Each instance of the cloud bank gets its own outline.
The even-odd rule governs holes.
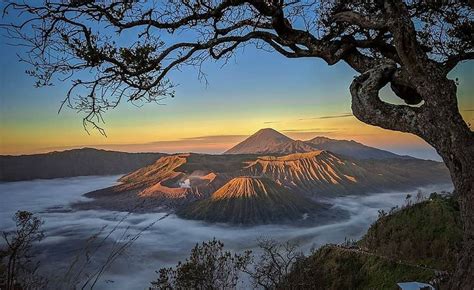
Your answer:
[[[191,248],[197,243],[215,238],[222,240],[225,244],[226,249],[237,251],[255,248],[258,238],[265,237],[283,241],[291,240],[299,242],[305,252],[326,243],[340,243],[346,238],[359,239],[378,215],[378,209],[387,209],[403,203],[407,192],[391,192],[389,193],[377,193],[360,196],[341,197],[324,200],[340,209],[346,210],[351,216],[347,219],[325,224],[316,224],[311,227],[296,227],[277,225],[272,225],[249,227],[234,227],[180,219],[174,215],[169,216],[145,231],[130,249],[114,263],[100,281],[97,289],[142,289],[150,286],[149,282],[157,277],[155,271],[162,267],[173,265],[188,256]],[[34,211],[45,221],[44,228],[47,236],[42,245],[42,257],[49,260],[43,269],[61,275],[84,245],[86,238],[99,231],[102,227],[113,228],[126,213],[110,211],[89,210],[85,211],[70,211],[68,204],[75,201],[84,199],[82,193],[114,184],[118,176],[107,177],[83,177],[49,180],[40,180],[0,184],[0,226],[2,230],[11,229],[14,223],[10,218],[17,209]],[[162,213],[151,213],[147,214],[130,214],[111,237],[118,240],[123,233],[134,234],[142,230],[165,214]],[[93,256],[92,266],[101,264],[108,254],[113,243],[109,243]],[[428,188],[425,192],[431,192],[435,188]]]

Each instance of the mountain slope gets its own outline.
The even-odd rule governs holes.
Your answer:
[[[150,165],[129,174],[120,179],[121,184],[85,194],[95,200],[88,201],[92,207],[103,207],[115,210],[144,211],[165,207],[178,209],[197,200],[205,200],[216,194],[218,190],[234,178],[244,176],[260,177],[271,180],[277,187],[294,195],[315,198],[327,196],[381,192],[389,190],[406,190],[434,183],[450,183],[449,173],[443,163],[416,159],[391,159],[390,161],[377,159],[361,160],[353,160],[325,151],[314,151],[305,153],[298,153],[281,156],[230,155],[180,154],[165,156]],[[249,192],[247,186],[227,188],[237,196],[244,196]],[[250,196],[255,196],[256,189]],[[259,188],[255,183],[252,187]]]
[[[315,149],[320,150],[325,150],[330,151],[334,153],[343,155],[358,159],[379,159],[402,158],[412,158],[407,156],[401,156],[388,151],[383,150],[367,146],[363,144],[354,141],[342,140],[338,140],[332,139],[325,137],[316,137],[310,140],[304,142]]]
[[[270,156],[258,157],[255,161],[249,162],[244,171],[249,175],[260,176],[267,176],[276,182],[296,191],[308,193],[313,192],[324,192],[341,193],[345,187],[354,188],[369,175],[365,169],[351,162],[346,162],[332,154],[325,151],[315,151],[307,153],[297,153],[279,157]]]
[[[356,250],[347,249],[334,245],[324,245],[309,256],[298,261],[293,267],[291,271],[283,280],[278,287],[278,289],[294,289],[293,285],[298,285],[298,289],[326,289],[330,290],[349,289],[381,289],[394,290],[399,289],[396,284],[399,282],[411,281],[428,282],[435,277],[435,271],[406,264],[397,260],[392,260]]]
[[[130,153],[102,150],[90,148],[77,149],[41,154],[14,156],[0,156],[0,181],[15,181],[37,179],[47,179],[77,176],[98,175],[111,175],[127,173],[147,165],[155,161],[165,154],[159,153]]]
[[[77,208],[105,208],[115,210],[139,212],[165,208],[176,208],[196,200],[209,197],[212,193],[231,179],[242,166],[243,162],[250,158],[240,155],[211,155],[187,153],[164,156],[152,164],[137,170],[119,179],[120,184],[90,192],[85,194],[86,197],[93,198],[93,200],[76,204]]]
[[[204,220],[211,222],[224,222],[236,224],[261,224],[288,221],[294,221],[312,218],[319,210],[319,215],[326,207],[289,191],[267,178],[243,177],[236,177],[214,192],[210,198],[192,203],[177,211],[178,215],[184,218]]]
[[[274,152],[276,147],[277,148],[280,146],[285,146],[290,143],[294,141],[290,138],[282,134],[275,130],[270,128],[266,128],[258,131],[240,143],[225,152],[225,154],[250,154],[273,153],[277,153],[279,152]]]
[[[145,199],[154,200],[154,204],[164,204],[172,206],[202,198],[199,188],[204,187],[204,193],[208,189],[212,188],[211,184],[214,180],[216,176],[211,172],[187,175],[177,169],[187,163],[191,154],[177,154],[175,155],[162,157],[154,163],[129,174],[119,179],[121,183],[111,187],[90,192],[84,195],[94,198],[104,198],[109,199],[123,196],[127,196],[133,199]]]
[[[380,160],[348,160],[326,151],[314,151],[306,153],[298,153],[282,156],[267,156],[259,157],[248,163],[243,172],[248,175],[259,176],[265,176],[290,189],[308,195],[333,194],[349,194],[374,192],[392,189],[406,189],[424,184],[428,184],[434,180],[440,183],[449,182],[449,176],[444,165],[437,162],[414,159],[402,159],[391,162]]]
[[[299,140],[295,140],[290,142],[284,143],[274,147],[266,152],[261,152],[261,154],[272,154],[270,153],[283,154],[302,153],[314,151],[315,150],[312,146],[307,144],[303,141]]]
[[[422,264],[432,268],[454,272],[457,260],[457,255],[462,248],[462,226],[458,203],[455,197],[431,194],[430,199],[380,217],[369,229],[365,235],[359,242],[359,246],[372,252],[395,260],[400,259],[415,264]]]
[[[224,154],[275,154],[279,155],[310,152],[317,150],[324,150],[356,159],[391,159],[395,158],[408,159],[413,157],[398,155],[388,151],[375,148],[353,141],[332,139],[325,137],[316,137],[310,140],[304,141],[298,140],[294,140],[284,135],[273,129],[266,128],[259,131],[252,135],[242,142],[225,152]]]

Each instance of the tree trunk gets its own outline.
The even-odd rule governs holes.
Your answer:
[[[385,61],[355,78],[350,88],[352,99],[352,110],[355,116],[362,122],[387,129],[411,133],[420,137],[434,147],[443,159],[449,170],[454,187],[454,194],[458,196],[463,227],[463,245],[455,271],[451,277],[450,289],[474,290],[474,284],[474,146],[474,134],[463,120],[457,107],[456,90],[455,83],[436,71],[418,78],[413,76],[410,81],[417,84],[416,89],[426,102],[420,107],[414,107],[403,105],[395,105],[384,102],[378,96],[380,89],[390,82],[397,69],[395,63]]]
[[[463,227],[463,246],[459,256],[455,272],[453,274],[450,281],[450,289],[463,290],[474,290],[474,134],[465,122],[460,114],[457,106],[456,87],[454,82],[445,78],[437,80],[436,77],[433,81],[433,88],[430,92],[436,101],[431,101],[435,104],[430,105],[427,115],[424,118],[423,126],[426,130],[421,130],[421,134],[417,134],[433,146],[443,159],[450,172],[451,177],[454,187],[454,193],[458,198],[460,205],[460,210]]]
[[[454,160],[446,162],[451,164],[447,166],[450,170],[455,190],[454,194],[458,196],[460,207],[461,216],[463,224],[463,246],[457,262],[456,270],[451,279],[450,284],[450,289],[461,289],[470,290],[474,289],[474,153],[474,141],[470,138],[470,142],[453,149],[452,156]]]

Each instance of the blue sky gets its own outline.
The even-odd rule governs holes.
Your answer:
[[[391,132],[363,124],[353,117],[336,117],[350,113],[350,96],[348,88],[356,73],[342,62],[330,67],[318,59],[287,59],[279,55],[248,47],[240,51],[224,66],[220,63],[206,63],[203,69],[207,76],[208,85],[199,80],[197,71],[193,68],[185,68],[169,75],[176,85],[176,98],[163,100],[162,104],[145,104],[138,106],[125,102],[117,109],[105,114],[107,139],[96,132],[89,134],[83,129],[81,115],[68,109],[56,114],[70,84],[68,81],[55,81],[52,87],[34,88],[34,79],[25,74],[25,70],[30,68],[24,63],[20,63],[16,54],[21,52],[20,48],[8,45],[6,37],[2,37],[0,48],[0,82],[1,86],[0,97],[0,154],[21,154],[87,146],[130,151],[189,151],[219,153],[261,128],[272,127],[294,138],[305,139],[320,135],[341,139],[352,139],[374,146],[426,158],[436,158],[429,146],[418,138],[407,134]],[[471,123],[473,118],[474,66],[472,62],[461,65],[451,76],[460,78],[459,101],[464,118]],[[383,94],[384,99],[391,102],[398,102],[386,89]]]

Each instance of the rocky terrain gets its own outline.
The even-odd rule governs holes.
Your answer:
[[[450,182],[449,174],[443,163],[398,155],[352,141],[316,137],[308,141],[294,140],[272,129],[262,129],[225,153],[218,155],[188,153],[169,155],[154,153],[125,153],[86,148],[61,152],[23,156],[1,156],[1,180],[7,181],[87,175],[104,175],[129,173],[119,179],[119,184],[84,194],[92,199],[73,205],[77,208],[86,209],[94,208],[136,212],[172,210],[184,218],[243,224],[269,223],[321,219],[329,212],[329,206],[323,203],[327,198],[343,195],[383,192],[394,190],[407,190],[430,184],[445,184]]]
[[[295,141],[290,138],[273,129],[268,128],[266,129],[262,129],[252,135],[245,140],[226,151],[225,154],[260,154],[275,153],[279,153],[290,145]]]
[[[224,222],[236,224],[261,224],[277,222],[297,222],[302,223],[316,220],[317,219],[324,221],[329,214],[328,210],[329,206],[321,203],[317,203],[307,198],[294,193],[270,179],[265,177],[237,177],[232,179],[223,186],[214,192],[209,198],[192,203],[178,210],[177,214],[184,218],[202,220],[213,222]],[[335,212],[330,213],[335,216]]]
[[[408,190],[416,187],[437,183],[441,184],[450,182],[449,174],[443,163],[400,156],[396,158],[371,158],[361,159],[338,154],[328,151],[315,149],[309,152],[281,154],[234,154],[214,155],[189,153],[164,156],[152,164],[135,171],[121,178],[121,184],[85,194],[93,200],[76,205],[83,208],[96,207],[130,211],[143,211],[171,209],[183,217],[210,221],[238,223],[266,223],[278,221],[299,220],[313,213],[323,214],[328,207],[320,202],[326,198],[341,195],[383,192],[394,190]],[[262,148],[271,148],[270,144],[284,144],[286,138],[267,130],[256,135],[259,139],[262,135],[270,139]],[[292,147],[296,151],[304,146]],[[241,144],[248,144],[248,139]],[[295,140],[292,144],[301,143]]]

